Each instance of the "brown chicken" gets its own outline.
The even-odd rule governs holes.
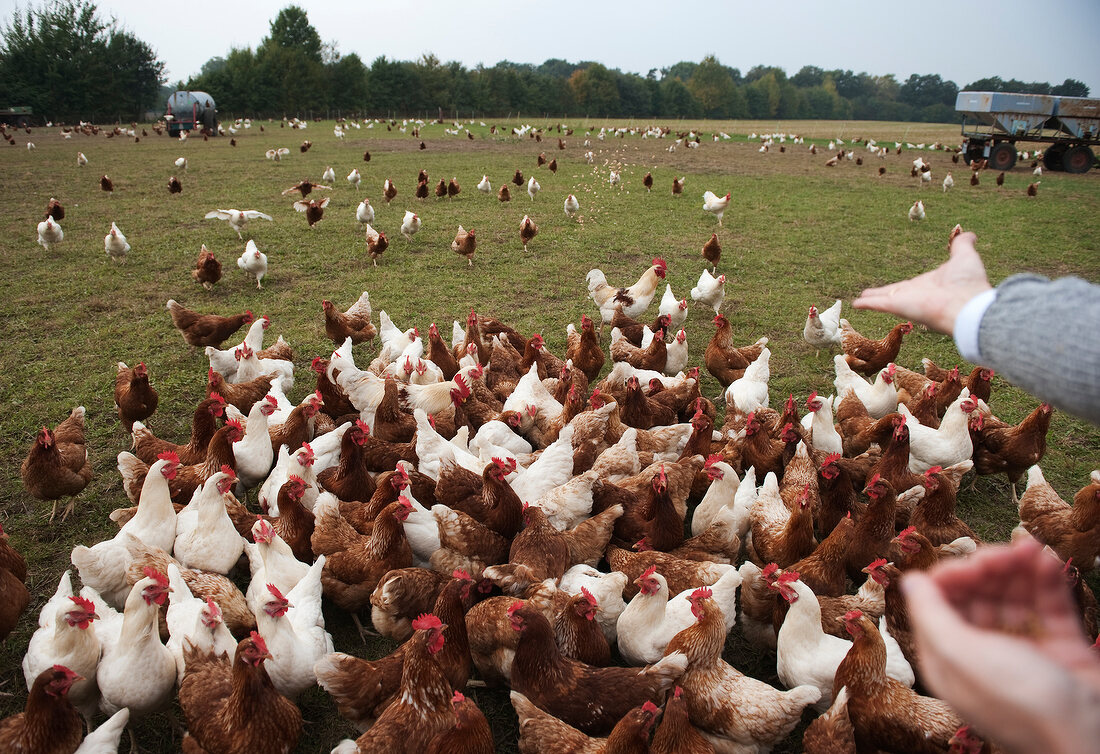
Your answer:
[[[362,455],[369,429],[361,420],[356,420],[355,424],[348,428],[341,439],[340,461],[337,465],[322,470],[317,476],[319,485],[342,501],[363,501],[370,500],[376,489],[375,481],[366,468]]]
[[[636,376],[631,376],[626,382],[624,395],[620,407],[620,413],[622,424],[641,430],[646,430],[656,427],[663,427],[676,424],[678,419],[676,412],[672,409],[658,402],[647,397],[642,390]]]
[[[497,197],[500,202],[507,202],[511,201],[510,192],[506,184],[502,184],[499,189]]]
[[[445,585],[451,581],[451,577],[438,571],[417,567],[394,568],[382,576],[370,597],[372,622],[379,633],[400,643],[412,636],[412,622],[417,616],[431,611],[439,593]]]
[[[0,721],[0,751],[11,752],[32,752],[36,754],[73,754],[83,739],[83,719],[70,702],[67,695],[73,683],[84,679],[63,665],[55,665],[39,673],[31,686],[24,711]]]
[[[51,198],[47,206],[45,216],[53,219],[59,222],[65,218],[65,210],[61,202],[55,198]]]
[[[322,411],[335,421],[346,415],[351,414],[360,414],[354,407],[341,387],[327,377],[327,371],[330,360],[315,356],[311,363],[311,370],[317,374],[316,391],[321,393],[323,401]]]
[[[131,432],[135,421],[143,421],[154,413],[158,404],[159,396],[156,390],[150,385],[147,368],[143,361],[131,369],[123,362],[118,362],[114,393],[115,405],[120,420],[127,433]]]
[[[580,593],[573,595],[564,609],[558,613],[553,623],[555,642],[564,655],[591,666],[605,667],[611,663],[610,648],[607,640],[599,625],[595,620],[598,604],[596,599],[586,588],[582,587]]]
[[[0,641],[4,640],[15,628],[30,599],[30,594],[24,583],[27,575],[26,564],[22,556],[9,544],[9,536],[0,525]]]
[[[614,362],[625,361],[636,369],[642,369],[663,372],[667,361],[667,345],[664,340],[665,331],[660,329],[655,332],[649,345],[643,349],[633,344],[623,336],[611,343],[610,354]]]
[[[65,496],[71,499],[63,512],[62,521],[73,511],[76,497],[88,484],[92,477],[92,469],[85,444],[84,429],[85,408],[81,406],[72,409],[71,414],[52,431],[46,427],[40,429],[20,469],[21,477],[25,488],[34,498],[44,501],[53,501],[50,523],[56,515],[57,501]]]
[[[1053,549],[1063,561],[1073,560],[1073,564],[1083,573],[1091,572],[1100,556],[1100,472],[1093,470],[1090,482],[1075,494],[1072,506],[1068,505],[1046,481],[1039,466],[1033,466],[1028,472],[1027,488],[1019,500],[1020,529],[1024,530],[1037,540]]]
[[[858,749],[924,752],[943,752],[963,721],[946,703],[938,699],[922,696],[885,674],[886,650],[883,639],[874,623],[860,611],[851,611],[844,616],[845,626],[852,637],[853,646],[839,666],[835,675],[834,688],[846,687],[849,695],[848,709]]]
[[[184,648],[185,671],[180,685],[179,702],[187,723],[187,733],[182,742],[182,751],[188,754],[220,753],[239,754],[272,750],[274,742],[287,749],[295,748],[301,733],[302,715],[297,706],[275,689],[262,663],[271,658],[264,639],[254,631],[240,642],[231,661],[225,654],[215,656],[212,650],[203,651],[186,642]]]
[[[926,491],[924,498],[916,505],[909,519],[909,523],[928,539],[932,545],[940,545],[949,543],[960,537],[967,536],[979,541],[972,529],[956,515],[956,501],[957,487],[942,471],[941,467],[930,467],[923,476],[922,483]]]
[[[891,413],[877,420],[871,418],[862,402],[852,391],[848,391],[842,399],[834,415],[834,419],[842,438],[842,445],[846,457],[854,457],[867,451],[872,444],[885,444],[896,428],[894,423],[901,415],[897,413]]]
[[[418,181],[414,194],[415,197],[422,200],[427,198],[430,193],[427,180],[428,179],[424,178]]]
[[[341,346],[349,336],[354,345],[372,340],[378,331],[371,321],[372,310],[367,292],[364,292],[356,302],[350,306],[347,311],[342,312],[327,299],[322,301],[325,320],[325,334],[335,345]]]
[[[818,479],[820,506],[815,518],[816,529],[820,537],[827,537],[842,519],[854,513],[857,517],[861,515],[866,506],[858,500],[855,490],[855,484],[863,485],[863,480],[855,481],[840,454],[828,454],[818,470]]]
[[[132,452],[145,463],[152,465],[160,454],[169,451],[175,452],[182,464],[195,464],[204,460],[209,441],[217,429],[216,419],[224,416],[225,399],[219,393],[214,393],[198,404],[193,415],[191,435],[187,444],[180,445],[158,438],[145,426],[135,427],[132,432],[133,442]]]
[[[652,549],[668,552],[680,546],[684,540],[684,518],[673,503],[669,494],[668,481],[663,464],[653,476],[646,495],[635,505],[630,506],[615,523],[614,534],[620,543],[633,544],[644,538],[647,546]]]
[[[899,323],[886,336],[878,340],[872,340],[855,331],[847,320],[841,319],[840,323],[841,343],[845,355],[845,359],[850,367],[866,376],[872,376],[892,362],[896,362],[902,341],[902,337],[913,330],[912,322]]]
[[[495,747],[493,735],[486,717],[475,703],[456,690],[453,694],[452,703],[456,720],[454,727],[437,734],[428,745],[425,754],[493,754]],[[467,132],[472,140],[473,135]]]
[[[212,346],[219,346],[244,325],[253,323],[253,316],[251,311],[227,317],[215,315],[201,315],[181,305],[174,300],[169,299],[166,306],[171,315],[174,326],[179,329],[186,343],[191,347]]]
[[[1048,433],[1053,412],[1052,405],[1043,402],[1018,424],[1014,426],[978,412],[971,414],[971,426],[976,426],[978,432],[973,454],[974,468],[978,475],[1005,474],[1010,482],[1013,500],[1016,500],[1015,484],[1021,479],[1028,468],[1039,463],[1045,453]]]
[[[745,369],[758,358],[768,342],[768,337],[761,337],[755,344],[739,348],[733,346],[730,324],[724,315],[719,314],[714,317],[716,331],[705,351],[704,364],[707,370],[725,389],[734,381],[744,376]]]
[[[672,182],[672,194],[677,195],[682,194],[684,183],[684,178],[679,178],[673,177]]]
[[[171,176],[168,181],[168,189],[170,194],[178,194],[182,192],[182,184],[176,176]]]
[[[476,235],[474,229],[467,231],[460,225],[457,233],[451,245],[452,251],[467,258],[468,265],[472,267],[472,261],[477,245]]]
[[[557,169],[557,163],[556,159],[551,159],[547,165],[548,169],[553,173],[556,173]]]
[[[298,191],[303,198],[309,195],[313,189],[317,189],[332,190],[332,187],[319,184],[313,183],[307,179],[299,182],[293,186],[281,192],[284,197]]]
[[[369,258],[373,261],[373,266],[377,267],[377,261],[388,247],[388,239],[384,232],[378,231],[368,226],[365,232],[366,243]]]
[[[270,392],[272,383],[277,378],[272,374],[262,375],[248,382],[238,383],[230,383],[219,373],[209,368],[206,390],[208,397],[216,394],[221,395],[227,403],[232,404],[242,413],[247,415],[256,401],[262,400]]]
[[[203,244],[200,251],[196,265],[191,274],[194,280],[199,283],[207,290],[212,290],[214,285],[222,278],[222,267],[220,262],[210,250]]]
[[[720,261],[722,249],[716,233],[715,233],[706,241],[702,247],[702,255],[712,267],[712,272],[716,270],[717,263]]]
[[[594,668],[563,656],[554,641],[553,631],[548,621],[536,608],[518,601],[508,610],[512,626],[520,635],[512,667],[512,687],[535,704],[588,735],[608,734],[631,709],[648,701],[659,701],[683,671],[686,661],[682,655],[675,655],[643,669],[614,667]]]
[[[296,475],[290,475],[287,480],[280,488],[278,494],[279,517],[269,519],[275,531],[290,547],[296,559],[305,563],[312,563],[314,554],[311,545],[311,539],[315,526],[314,513],[303,505],[302,500],[306,490],[312,486]]]
[[[526,253],[528,243],[537,235],[538,229],[535,223],[526,214],[521,221],[520,228],[520,239],[523,245],[524,250]]]
[[[571,360],[575,368],[579,369],[587,378],[591,382],[596,380],[605,362],[605,358],[597,337],[593,321],[586,315],[582,315],[581,322],[581,331],[579,335],[571,325],[567,337],[567,347],[565,357],[567,361]]]
[[[798,572],[801,580],[819,596],[839,596],[845,593],[847,576],[846,563],[846,555],[855,534],[855,524],[849,515],[840,520],[829,534],[814,550],[811,554],[791,564],[786,570]]]
[[[106,192],[110,195],[114,190],[114,186],[113,182],[107,175],[103,175],[100,180],[100,187],[102,191]]]
[[[812,722],[803,735],[802,743],[804,754],[857,754],[854,731],[847,711],[848,695],[846,688],[837,690],[832,704],[826,712]]]
[[[305,213],[309,227],[312,228],[323,219],[324,210],[330,202],[331,198],[327,197],[319,202],[315,199],[305,200],[298,200],[292,205],[297,212]]]
[[[448,627],[435,615],[427,614],[414,621],[415,635],[406,643],[400,681],[395,701],[388,706],[370,729],[356,740],[359,752],[423,751],[435,736],[454,727],[456,722],[456,715],[452,705],[453,691],[444,670],[436,659],[445,646],[444,632]]]
[[[413,645],[406,642],[390,654],[372,662],[342,653],[334,653],[323,659],[317,666],[318,681],[333,698],[341,714],[362,730],[367,729],[395,699],[401,681],[403,665]],[[472,669],[472,664],[466,630],[465,613],[474,585],[468,574],[460,570],[454,572],[440,591],[430,613],[443,622],[443,647],[434,657],[452,687],[465,687]]]
[[[995,374],[994,370],[979,366],[973,369],[967,378],[961,384],[969,389],[971,396],[982,400],[988,403],[990,398],[991,386],[992,379]],[[925,358],[922,361],[925,376],[931,380],[942,381],[947,375],[949,370],[938,367],[931,359]]]
[[[454,177],[447,183],[446,190],[448,198],[452,198],[456,196],[460,193],[461,189],[455,177]]]
[[[649,735],[659,711],[658,707],[650,701],[632,709],[617,722],[607,737],[592,737],[538,707],[518,691],[511,691],[511,700],[519,720],[519,750],[524,754],[560,754],[565,751],[574,754],[632,754],[652,751],[648,745]]]
[[[524,185],[525,180],[523,174],[518,168],[511,180],[515,185],[520,186]]]
[[[705,562],[686,560],[655,550],[636,552],[612,546],[608,546],[607,555],[608,563],[612,571],[621,571],[627,575],[628,581],[623,593],[624,597],[630,599],[639,592],[638,586],[633,583],[647,568],[654,567],[666,578],[670,594],[676,594],[699,585],[709,585],[714,583],[731,568],[727,565]]]
[[[439,183],[436,186],[435,190],[435,194],[437,198],[445,198],[447,195],[447,184],[444,179],[440,179]]]
[[[875,474],[868,482],[864,492],[870,499],[867,509],[859,518],[856,524],[853,539],[847,551],[846,562],[849,575],[857,582],[865,564],[887,555],[894,532],[895,513],[897,497],[892,484]]]
[[[223,465],[232,468],[236,465],[231,444],[240,440],[243,435],[243,429],[239,421],[228,420],[225,425],[215,432],[208,445],[205,458],[201,463],[181,466],[169,483],[170,494],[174,503],[185,504],[189,501],[195,490],[208,478],[219,471]],[[123,479],[123,488],[131,502],[137,504],[141,489],[150,466],[129,453],[121,453],[118,459],[118,467]]]

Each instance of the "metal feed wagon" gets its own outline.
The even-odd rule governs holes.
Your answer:
[[[204,92],[179,90],[168,97],[165,114],[170,136],[177,136],[180,131],[205,130],[211,135],[217,135],[217,124],[215,104],[213,97]]]
[[[1046,95],[964,91],[958,93],[955,110],[964,114],[962,133],[964,137],[963,154],[967,164],[976,159],[987,159],[989,168],[998,171],[1010,170],[1016,162],[1016,141],[1048,143],[1042,158],[1046,169],[1078,173],[1087,172],[1094,164],[1095,158],[1090,145],[1100,145],[1100,99]]]

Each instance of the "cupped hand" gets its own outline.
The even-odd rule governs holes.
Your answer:
[[[975,247],[976,235],[968,232],[954,234],[950,244],[950,258],[937,268],[910,279],[877,288],[866,289],[852,302],[856,309],[869,309],[893,314],[904,319],[911,319],[941,333],[952,334],[957,314],[973,297],[991,288],[982,260]]]

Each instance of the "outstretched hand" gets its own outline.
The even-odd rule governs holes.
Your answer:
[[[1100,660],[1089,646],[1059,561],[1030,539],[1012,546],[987,546],[966,559],[952,560],[926,573],[908,572],[902,582],[919,651],[919,666],[925,683],[978,729],[1012,751],[1087,751],[1100,735],[1100,718],[1094,712],[1100,697]]]
[[[935,269],[910,279],[881,287],[866,289],[852,302],[856,309],[869,309],[894,314],[901,318],[913,320],[939,332],[953,334],[956,316],[970,299],[991,288],[983,263],[975,247],[976,235],[970,232],[957,232],[950,241],[950,259]]]

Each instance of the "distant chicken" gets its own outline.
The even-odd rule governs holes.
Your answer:
[[[358,193],[362,178],[357,168],[353,168],[353,170],[348,174],[347,179],[348,183],[352,184]]]
[[[690,293],[693,300],[702,304],[712,307],[717,316],[724,298],[726,278],[724,274],[715,277],[705,269],[700,276],[697,286],[692,289]]]
[[[242,211],[234,209],[216,209],[206,214],[204,219],[220,219],[228,221],[231,227],[238,233],[238,237],[243,240],[241,231],[248,221],[258,219],[263,219],[269,221],[273,221],[272,217],[264,213],[254,210],[248,210]]]
[[[468,265],[472,267],[472,262],[477,243],[474,229],[467,231],[460,225],[455,238],[452,242],[451,247],[454,252],[467,258]]]
[[[222,267],[220,262],[208,248],[203,244],[195,267],[192,271],[192,278],[207,290],[212,290],[215,284],[222,278]]]
[[[1001,171],[998,175],[996,179],[996,185],[999,187],[1003,186],[1005,177],[1005,173]]]
[[[925,219],[925,209],[922,200],[917,200],[910,209],[908,215],[910,221],[917,221]],[[976,181],[976,173],[972,182],[972,186],[975,179]]]
[[[249,324],[254,320],[251,311],[226,317],[215,315],[202,315],[181,305],[173,299],[169,299],[166,306],[171,315],[173,323],[180,331],[185,341],[192,347],[205,346],[218,346],[245,324]]]
[[[376,230],[367,224],[365,229],[365,233],[368,255],[372,259],[374,267],[377,267],[377,259],[380,258],[388,246],[388,240],[385,234]]]
[[[128,433],[132,431],[134,422],[144,421],[155,412],[159,399],[158,393],[150,384],[146,365],[142,362],[131,368],[121,361],[117,365],[117,371],[114,392],[115,405],[120,421]]]
[[[171,176],[168,181],[168,189],[170,194],[178,194],[182,192],[182,184],[176,176]]]
[[[113,182],[107,175],[103,175],[100,180],[100,186],[102,191],[106,192],[110,195],[114,190],[114,186]]]
[[[110,230],[104,239],[105,250],[108,256],[113,260],[117,262],[124,261],[131,248],[126,238],[114,222],[112,222]]]
[[[401,233],[407,241],[411,242],[413,236],[420,230],[421,224],[421,220],[418,215],[410,211],[406,211],[400,230]]]
[[[56,199],[51,197],[46,210],[46,216],[49,217],[58,222],[64,219],[65,215],[65,210],[61,202]]]
[[[262,289],[261,279],[267,274],[268,268],[268,263],[267,256],[263,252],[259,251],[254,241],[251,238],[246,245],[246,249],[237,260],[237,266],[256,280],[257,288]]]
[[[524,183],[524,178],[521,171],[517,169],[511,181],[517,186],[522,186]]]
[[[527,191],[531,200],[533,201],[538,192],[542,189],[540,185],[532,175],[528,182],[528,186]]]
[[[345,312],[340,312],[332,302],[323,299],[322,306],[324,311],[326,336],[338,346],[344,343],[347,338],[351,338],[352,345],[371,341],[377,333],[377,328],[371,323],[372,309],[368,292],[364,290],[358,300]]]
[[[486,174],[482,179],[477,185],[478,190],[484,193],[491,193],[492,189],[491,184]]]
[[[326,169],[322,175],[322,181],[327,183],[331,183],[335,181],[336,175],[334,169],[330,166],[326,168]]]
[[[455,177],[452,178],[447,185],[447,194],[448,198],[452,198],[456,196],[460,193],[461,189]]]
[[[437,198],[447,198],[447,184],[445,180],[441,178],[435,189],[435,194]],[[420,182],[426,186],[427,182],[426,179]]]
[[[712,266],[712,272],[716,271],[716,267],[721,257],[722,248],[718,240],[717,234],[712,234],[711,238],[702,246],[702,255]]]
[[[521,221],[519,233],[524,250],[526,253],[528,243],[537,235],[538,229],[535,223],[526,214]]]
[[[556,159],[551,159],[547,165],[548,169],[553,173],[556,173],[557,169],[557,163]]]
[[[300,145],[300,153],[306,153],[312,146],[312,142],[308,140],[304,140]]]
[[[87,165],[88,161],[86,157],[82,152],[78,152],[77,161],[78,167],[82,167]]]
[[[359,224],[364,225],[368,225],[374,222],[375,218],[374,208],[370,203],[369,198],[365,198],[357,207],[356,212],[356,219]]]
[[[85,444],[84,429],[85,410],[82,405],[72,409],[71,414],[52,431],[45,426],[40,429],[20,469],[21,477],[25,488],[34,498],[44,501],[53,501],[50,523],[56,515],[57,501],[64,496],[71,499],[63,512],[62,521],[73,511],[76,496],[88,485],[92,477],[92,469]]]
[[[507,202],[511,201],[510,192],[506,184],[502,184],[499,189],[497,197],[500,202]]]
[[[703,210],[716,216],[721,227],[723,216],[730,202],[731,196],[729,192],[723,197],[718,197],[713,192],[705,191],[703,197]]]
[[[954,180],[950,172],[948,172],[943,181],[943,192],[945,193],[954,186]]]
[[[643,185],[646,189],[648,194],[651,192],[653,185],[653,178],[651,173],[647,172],[643,178]]]
[[[395,198],[397,194],[397,189],[391,180],[387,178],[384,183],[383,192],[384,198],[387,204]]]
[[[299,182],[293,186],[280,193],[284,196],[291,194],[295,192],[299,192],[303,199],[309,195],[314,189],[332,190],[331,186],[313,183],[307,179]]]
[[[682,194],[685,180],[684,178],[679,178],[673,177],[672,182],[672,195],[678,195]]]
[[[294,209],[299,212],[305,214],[310,228],[323,219],[324,210],[330,202],[330,198],[328,196],[320,202],[312,199],[307,201],[303,200],[296,201],[293,205]]]
[[[1042,181],[1038,181],[1032,183],[1028,185],[1026,192],[1027,196],[1032,197],[1037,197],[1038,187]]]
[[[579,210],[579,203],[574,195],[570,193],[567,197],[564,203],[564,213],[568,218],[573,219]]]
[[[59,244],[64,238],[64,234],[59,224],[56,223],[52,217],[48,217],[37,224],[38,242],[45,249],[49,252],[51,245]]]

